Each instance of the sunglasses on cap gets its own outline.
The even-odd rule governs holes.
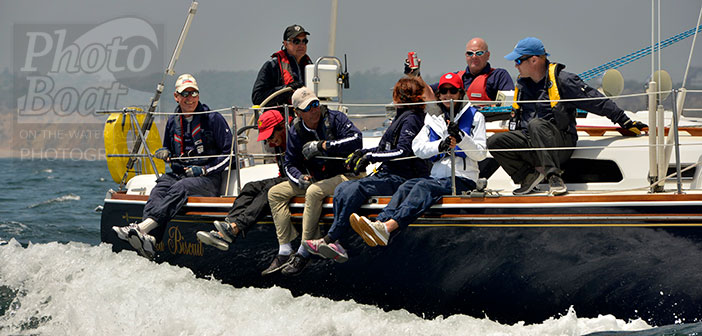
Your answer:
[[[520,65],[525,61],[534,56],[535,55],[524,55],[526,56],[522,56],[516,59],[515,60],[516,65]]]
[[[185,98],[186,98],[190,96],[194,97],[198,97],[199,96],[199,92],[197,91],[183,91],[179,93],[179,95]]]
[[[317,100],[315,100],[310,103],[309,103],[305,109],[300,109],[298,108],[299,111],[304,112],[308,112],[313,108],[319,107],[320,106],[320,102]]]
[[[474,51],[476,52],[470,51],[466,51],[466,56],[471,57],[474,55],[477,56],[482,56],[488,51],[484,51],[480,50],[478,51]]]
[[[295,45],[300,45],[298,44],[302,43],[306,45],[307,45],[309,41],[307,38],[302,39],[294,38],[296,39],[289,40],[287,40]]]
[[[459,89],[455,87],[440,87],[439,89],[439,93],[442,94],[448,94],[446,93],[457,94],[459,91]]]

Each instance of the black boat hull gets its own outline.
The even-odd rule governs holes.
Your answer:
[[[190,268],[200,277],[211,276],[238,287],[267,287],[276,285],[288,288],[296,295],[308,294],[375,305],[388,309],[404,309],[425,317],[459,314],[490,318],[504,323],[537,322],[565,313],[572,305],[580,317],[595,317],[601,314],[612,314],[618,318],[641,318],[655,325],[697,321],[702,315],[702,226],[699,205],[670,205],[664,206],[628,206],[625,211],[573,207],[567,215],[556,207],[538,209],[531,207],[505,208],[500,212],[497,207],[448,207],[442,210],[433,210],[415,224],[393,237],[389,246],[370,248],[351,231],[342,243],[351,258],[344,264],[314,258],[301,275],[295,277],[261,276],[260,272],[268,266],[277,251],[275,228],[270,221],[260,223],[226,252],[201,244],[195,237],[196,230],[212,230],[212,220],[221,218],[225,213],[203,208],[191,207],[174,219],[162,233],[157,261]],[[111,202],[107,199],[102,213],[101,240],[112,244],[115,252],[131,248],[127,243],[118,239],[109,227],[115,225],[122,226],[140,219],[144,202]],[[330,218],[326,215],[323,230],[327,230]],[[370,214],[377,211],[367,208],[361,211]]]

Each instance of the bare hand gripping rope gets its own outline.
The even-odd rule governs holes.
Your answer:
[[[151,100],[150,105],[143,123],[141,126],[141,132],[145,138],[146,138],[153,122],[154,114],[164,88],[166,77],[175,74],[174,69],[175,64],[178,59],[191,24],[197,10],[198,2],[193,1],[189,9],[187,17],[177,43],[173,54],[163,76],[161,81],[157,86],[156,92]],[[133,167],[138,158],[136,157],[130,157],[126,167],[128,167],[120,183],[120,189],[125,186],[127,177],[129,172]],[[142,139],[138,137],[135,140],[131,154],[138,154],[141,150],[143,144]]]

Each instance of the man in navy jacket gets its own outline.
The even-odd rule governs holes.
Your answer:
[[[113,229],[120,239],[127,241],[143,256],[152,259],[155,255],[156,237],[162,237],[167,223],[173,218],[187,202],[188,196],[218,196],[221,182],[221,173],[228,168],[232,143],[232,134],[224,117],[219,112],[205,113],[196,113],[210,111],[209,107],[199,102],[199,89],[195,78],[189,74],[183,74],[176,81],[174,97],[178,105],[174,111],[179,114],[169,116],[164,134],[163,146],[153,154],[157,158],[170,162],[170,167],[157,181],[143,210],[143,221],[137,224],[133,223],[124,227],[113,226]],[[149,234],[153,229],[158,229],[155,234]]]
[[[328,109],[320,104],[319,100],[309,88],[303,87],[296,90],[292,97],[292,101],[297,117],[288,134],[284,168],[288,181],[276,185],[269,191],[268,196],[279,243],[279,252],[271,264],[262,274],[266,275],[281,270],[284,275],[298,274],[304,268],[310,255],[302,245],[294,255],[291,243],[299,234],[292,224],[290,218],[289,200],[296,195],[305,195],[305,207],[303,212],[302,233],[302,240],[322,238],[318,225],[323,199],[333,194],[336,186],[345,181],[362,177],[365,173],[357,176],[349,172],[344,164],[344,160],[325,159],[318,156],[346,158],[350,154],[362,147],[362,136],[360,131],[348,118],[344,113]]]

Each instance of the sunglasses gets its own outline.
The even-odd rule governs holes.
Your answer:
[[[313,108],[319,107],[320,106],[320,102],[317,100],[315,100],[308,104],[306,108],[304,109],[300,109],[298,108],[299,111],[304,112],[308,112]]]
[[[527,55],[520,57],[517,59],[515,59],[515,61],[516,65],[520,65],[525,61],[534,56],[535,55]]]
[[[179,93],[182,97],[186,98],[190,96],[194,97],[198,97],[199,96],[199,92],[197,91],[184,91]]]
[[[302,43],[306,45],[307,45],[309,41],[307,38],[302,39],[294,38],[296,39],[289,40],[287,40],[295,45],[300,45],[298,44]]]
[[[457,94],[459,91],[459,89],[454,87],[443,87],[439,88],[439,93],[442,94],[448,94],[446,93]]]
[[[474,55],[477,56],[482,56],[488,51],[484,51],[480,50],[481,51],[474,51],[476,52],[470,51],[466,51],[466,56],[471,57]]]

